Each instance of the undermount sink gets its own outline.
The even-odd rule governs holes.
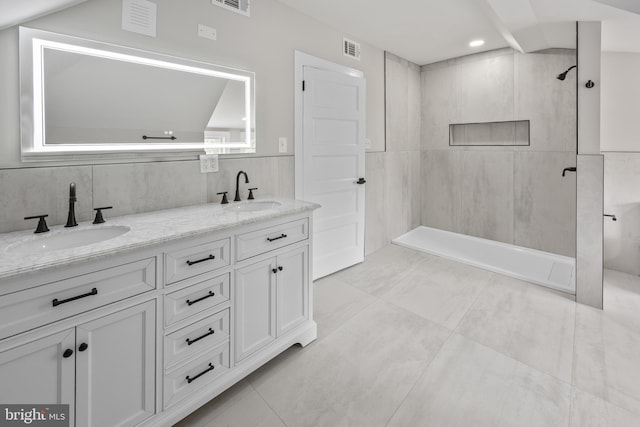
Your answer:
[[[246,202],[235,203],[225,207],[226,210],[238,212],[254,212],[276,208],[282,205],[281,203],[276,201],[244,201]]]
[[[32,240],[15,244],[8,248],[8,252],[27,255],[48,253],[49,252],[80,247],[108,240],[124,234],[131,229],[125,226],[107,226],[90,229],[78,230],[62,230],[57,234],[46,236],[39,236]]]

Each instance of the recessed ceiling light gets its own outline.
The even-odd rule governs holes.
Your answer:
[[[477,39],[479,40],[474,40],[469,43],[469,46],[472,47],[477,47],[481,46],[485,43],[484,40],[483,40]]]

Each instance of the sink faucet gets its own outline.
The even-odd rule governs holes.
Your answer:
[[[234,201],[240,201],[241,199],[239,193],[239,181],[240,175],[244,175],[245,179],[245,183],[249,183],[249,180],[247,175],[246,172],[242,171],[239,171],[236,177],[236,188]]]
[[[78,225],[76,221],[74,205],[77,200],[76,195],[76,185],[73,181],[70,185],[69,209],[67,222],[65,227],[74,227]]]

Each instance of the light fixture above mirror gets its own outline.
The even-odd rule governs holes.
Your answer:
[[[21,27],[20,32],[21,116],[22,129],[21,144],[23,160],[57,160],[65,158],[123,156],[129,153],[139,156],[180,156],[200,154],[204,150],[217,154],[255,152],[255,138],[254,73],[207,63]]]

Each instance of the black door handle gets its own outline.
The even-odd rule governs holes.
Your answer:
[[[73,350],[69,349],[66,349],[63,354],[64,359],[65,358],[69,358],[73,353]]]
[[[81,343],[78,349],[81,352],[85,351],[86,349],[87,351],[88,346],[89,345],[85,343]]]
[[[365,178],[362,178],[362,177],[357,180],[359,181],[356,181],[356,185],[357,184],[361,185],[366,183],[366,182]]]

